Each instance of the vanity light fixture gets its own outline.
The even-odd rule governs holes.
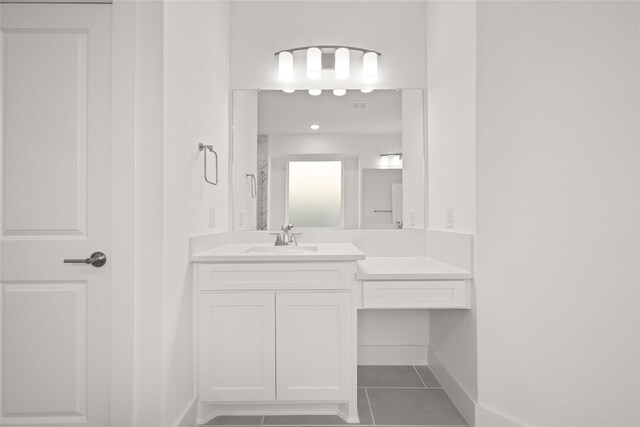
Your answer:
[[[307,50],[307,77],[312,80],[317,80],[321,78],[322,64],[322,53],[320,49],[316,47],[312,47]]]
[[[333,92],[334,95],[337,96],[342,96],[346,94],[346,89],[334,89]]]
[[[279,63],[279,78],[281,82],[289,83],[293,81],[293,54],[287,51],[283,51],[278,53]]]
[[[402,153],[400,152],[398,153],[390,153],[380,154],[381,160],[381,166],[385,167],[390,168],[402,167]]]
[[[322,92],[322,90],[320,89],[311,89],[308,91],[310,95],[315,96],[319,96]]]
[[[330,45],[318,45],[316,46],[308,46],[282,50],[275,53],[278,58],[279,79],[284,82],[290,82],[294,80],[293,71],[293,67],[294,53],[298,51],[306,51],[306,70],[307,78],[311,80],[319,80],[322,76],[322,70],[330,70],[334,71],[334,77],[339,80],[344,80],[350,77],[350,60],[352,51],[363,53],[363,81],[366,83],[371,83],[376,81],[378,77],[378,58],[382,54],[372,50],[357,47]]]
[[[286,88],[288,89],[283,89],[283,92],[289,94],[294,93],[295,91],[295,89],[294,89]]]
[[[366,83],[371,83],[376,81],[378,76],[377,56],[379,56],[373,52],[368,52],[363,55],[363,76]]]
[[[360,90],[362,91],[361,92],[365,94],[370,93],[374,90],[371,88],[364,88]]]
[[[317,124],[311,124],[310,127],[311,130],[318,130],[320,126]]]

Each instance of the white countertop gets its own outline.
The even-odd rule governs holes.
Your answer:
[[[365,260],[357,261],[357,268],[356,279],[361,280],[444,280],[467,279],[472,278],[472,274],[468,271],[463,270],[433,258],[423,256],[421,257],[367,257]]]
[[[278,246],[259,244],[229,244],[210,250],[197,253],[191,256],[191,262],[283,262],[296,261],[300,262],[309,261],[353,261],[365,259],[365,254],[351,243],[319,243],[315,244],[303,244],[296,246]]]

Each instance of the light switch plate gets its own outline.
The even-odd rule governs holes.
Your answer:
[[[209,209],[209,213],[208,218],[209,228],[215,228],[215,208],[210,207]]]
[[[415,212],[416,211],[412,210],[410,212],[410,220],[411,226],[415,226],[415,221],[416,223],[415,216]]]
[[[446,211],[446,227],[451,229],[452,228],[454,227],[454,209],[452,208],[448,208]]]

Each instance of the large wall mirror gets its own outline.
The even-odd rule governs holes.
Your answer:
[[[291,223],[297,228],[340,229],[368,229],[423,228],[425,215],[424,130],[423,89],[379,90],[367,93],[352,89],[340,97],[327,90],[315,97],[304,91],[288,93],[278,90],[234,90],[232,97],[232,141],[231,154],[233,230],[279,230],[282,225]]]

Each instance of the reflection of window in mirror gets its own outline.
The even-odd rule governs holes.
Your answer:
[[[286,223],[290,223],[297,227],[343,228],[343,168],[342,161],[326,159],[309,161],[290,160],[287,164],[287,201],[286,212],[287,218]]]

